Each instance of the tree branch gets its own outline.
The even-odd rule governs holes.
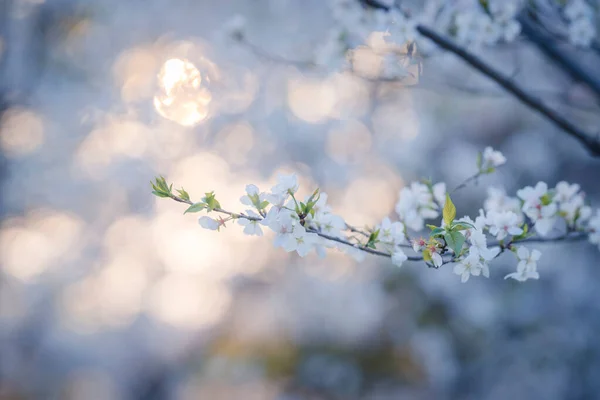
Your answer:
[[[567,234],[557,237],[552,238],[532,237],[512,241],[505,245],[500,242],[490,242],[487,246],[494,247],[500,247],[500,255],[512,245],[518,243],[532,242],[545,243],[549,243],[563,241],[577,241],[587,239],[586,232],[568,232]],[[338,243],[363,251],[370,254],[388,258],[393,257],[390,253],[368,247],[364,245],[352,242],[346,239],[326,234],[314,228],[306,227],[306,231],[312,233],[316,234],[320,237]],[[248,216],[242,213],[236,213],[225,210],[221,208],[214,208],[213,211],[219,213],[227,215],[234,219],[246,219],[252,221],[262,221],[264,217],[256,217]],[[196,204],[190,200],[184,199],[170,193],[169,197],[178,202],[190,205]],[[442,265],[450,263],[456,262],[456,258],[452,255],[446,254],[443,261]],[[464,187],[464,186],[481,175],[481,172],[465,180],[461,185],[454,190]],[[346,224],[346,228],[351,231],[364,235],[368,235],[367,233]],[[407,260],[412,261],[424,261],[423,256],[407,256]],[[411,246],[402,246],[406,248]],[[431,264],[427,263],[428,267]]]
[[[422,25],[417,25],[416,29],[422,35],[430,39],[442,48],[455,54],[461,58],[473,67],[496,82],[503,88],[512,94],[522,102],[545,117],[584,145],[593,156],[600,157],[600,133],[592,136],[567,120],[545,105],[538,99],[522,89],[512,81],[474,55],[427,27]],[[569,71],[573,74],[577,74],[580,80],[586,82],[593,90],[598,89],[597,94],[600,94],[600,83],[592,79],[580,69],[574,69],[572,65]],[[390,7],[381,3],[376,0],[359,0],[363,5],[374,8],[389,11]],[[564,64],[565,60],[562,56],[560,62]]]
[[[593,76],[574,60],[566,55],[561,50],[551,36],[545,34],[540,30],[535,28],[531,18],[531,14],[527,15],[521,15],[518,20],[522,27],[522,33],[530,39],[541,51],[558,65],[575,80],[586,84],[594,93],[600,99],[600,81]]]
[[[417,29],[420,34],[428,38],[434,42],[439,46],[453,53],[461,58],[470,65],[497,83],[503,88],[512,94],[523,103],[539,113],[582,143],[593,156],[600,156],[600,134],[593,137],[559,115],[553,110],[543,104],[540,100],[526,92],[509,79],[477,57],[431,29],[422,25],[418,25]]]

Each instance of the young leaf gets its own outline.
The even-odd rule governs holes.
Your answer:
[[[177,189],[177,190],[179,197],[180,197],[185,200],[190,201],[190,199],[189,194],[183,189],[185,188],[180,188],[182,189]]]
[[[469,229],[476,228],[474,225],[468,222],[464,221],[459,221],[461,222],[456,222],[452,224],[452,227],[457,229],[460,230],[464,230]]]
[[[160,192],[156,190],[152,191],[152,193],[158,197],[169,197],[169,195],[162,192]]]
[[[204,201],[207,209],[212,212],[215,208],[221,208],[220,204],[216,199],[214,192],[207,192],[209,193],[205,193]]]
[[[202,202],[198,202],[200,203],[195,203],[193,204],[184,211],[184,214],[188,213],[192,213],[201,211],[206,208],[207,208],[207,204]]]
[[[465,236],[461,233],[457,231],[449,232],[444,236],[447,246],[451,248],[457,256],[461,252],[463,245],[465,241]]]
[[[446,225],[450,225],[452,223],[456,216],[456,209],[449,195],[450,194],[446,194],[446,201],[443,210],[443,219],[446,224]]]
[[[440,227],[437,227],[431,231],[430,236],[430,237],[434,237],[440,235],[442,235],[444,233],[444,229]]]

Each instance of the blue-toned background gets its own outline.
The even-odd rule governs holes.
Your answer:
[[[333,210],[354,225],[374,225],[393,212],[400,188],[424,176],[454,186],[476,171],[476,153],[489,145],[503,151],[509,163],[455,196],[459,215],[476,216],[489,186],[504,186],[511,195],[519,188],[543,180],[553,186],[560,180],[579,183],[596,209],[600,204],[599,163],[576,142],[451,55],[440,51],[425,60],[418,84],[371,82],[347,72],[318,70],[304,65],[333,21],[325,1],[258,0],[197,1],[183,0],[0,0],[1,223],[0,228],[0,399],[411,399],[590,399],[598,396],[600,363],[600,276],[598,248],[588,243],[540,245],[539,280],[520,283],[501,279],[516,265],[511,255],[504,255],[491,266],[491,279],[479,278],[462,285],[450,267],[435,270],[409,263],[399,269],[385,260],[369,257],[361,264],[340,253],[302,258],[273,248],[271,238],[248,237],[234,224],[218,233],[199,228],[196,215],[183,215],[183,205],[151,196],[149,182],[160,173],[196,198],[214,189],[225,209],[243,211],[239,199],[247,182],[269,190],[279,172],[297,172],[303,194],[319,187],[328,194]],[[598,130],[600,113],[594,96],[550,64],[526,38],[479,53],[520,83],[585,129]],[[237,13],[246,17],[248,46],[232,40],[225,29]],[[576,55],[583,64],[597,65],[596,52],[581,52]],[[185,79],[186,90],[173,95],[168,88]]]

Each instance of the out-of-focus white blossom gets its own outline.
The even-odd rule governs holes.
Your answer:
[[[589,236],[589,241],[593,244],[599,245],[598,246],[600,250],[600,210],[597,210],[595,214],[589,221],[589,227],[590,231]]]
[[[499,151],[495,150],[491,147],[486,147],[482,155],[482,160],[481,169],[485,171],[491,168],[495,168],[500,166],[506,163],[506,159],[503,154]]]
[[[424,226],[424,220],[436,218],[440,215],[439,211],[445,202],[446,187],[444,183],[439,183],[433,186],[431,190],[427,185],[417,182],[413,182],[410,187],[405,187],[401,190],[399,200],[395,208],[402,222],[411,229],[417,231],[422,230]]]
[[[400,222],[393,222],[386,216],[381,223],[377,228],[379,232],[378,240],[385,245],[389,245],[393,249],[397,246],[402,244],[406,244],[406,239],[404,231],[405,229],[404,225]]]
[[[392,257],[391,258],[394,265],[399,267],[408,259],[407,256],[401,249],[398,249],[392,253]]]
[[[518,216],[514,213],[510,211],[496,212],[491,210],[487,215],[490,233],[495,236],[497,240],[502,240],[510,235],[514,236],[523,233],[523,229],[519,227],[520,222]]]
[[[578,18],[570,23],[568,27],[568,35],[570,43],[578,47],[586,48],[590,46],[592,42],[596,35],[596,29],[592,22],[587,18]]]
[[[521,216],[522,212],[520,203],[518,199],[513,197],[507,196],[505,190],[501,188],[489,187],[487,191],[488,196],[484,202],[484,207],[485,211],[489,212],[491,211],[495,212],[499,212],[510,211],[518,215],[521,223]]]
[[[277,185],[273,186],[271,190],[273,195],[289,194],[293,194],[297,191],[299,186],[296,174],[287,175],[279,174],[278,176]]]
[[[537,262],[541,256],[541,252],[535,249],[531,251],[524,246],[520,246],[517,251],[517,257],[519,261],[517,267],[517,271],[509,274],[505,276],[505,279],[511,278],[521,282],[525,281],[529,279],[539,279],[539,274],[537,271]]]
[[[593,10],[588,3],[584,0],[570,0],[566,5],[563,10],[564,15],[568,20],[573,21],[583,18],[589,18],[593,15]]]

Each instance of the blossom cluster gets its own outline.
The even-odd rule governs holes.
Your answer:
[[[474,50],[515,41],[521,33],[520,15],[529,12],[540,14],[536,19],[546,24],[545,29],[567,38],[572,45],[587,48],[591,46],[597,35],[595,22],[597,18],[596,11],[586,0],[544,0],[537,2],[537,7],[531,7],[525,0],[471,0],[455,1],[427,0],[409,3],[386,0],[329,0],[333,22],[320,45],[315,47],[312,62],[320,67],[335,70],[346,69],[370,79],[401,80],[408,77],[418,77],[421,63],[419,55],[430,56],[435,50],[434,44],[419,33],[418,26],[427,26],[452,39],[464,47]],[[244,38],[245,20],[237,14],[223,28],[226,34],[239,40]]]
[[[564,18],[567,24],[568,38],[571,44],[584,48],[590,47],[597,34],[594,20],[597,18],[593,9],[585,0],[571,0],[563,7],[562,12]]]
[[[190,205],[186,212],[203,212],[219,214],[217,218],[207,215],[199,217],[199,223],[204,229],[219,230],[229,221],[237,221],[246,235],[263,236],[265,229],[272,232],[274,246],[303,257],[313,252],[324,258],[330,248],[347,253],[360,262],[367,253],[388,257],[395,266],[402,266],[407,260],[421,261],[434,269],[453,262],[453,270],[464,283],[472,276],[490,277],[490,263],[505,252],[513,252],[517,263],[516,271],[504,276],[519,281],[540,278],[536,267],[542,252],[524,246],[528,241],[551,242],[572,238],[588,238],[590,242],[600,245],[600,209],[594,214],[579,185],[561,182],[551,189],[544,181],[518,190],[513,198],[502,189],[489,187],[487,196],[475,219],[468,216],[456,219],[456,208],[451,197],[458,189],[505,164],[506,158],[500,152],[488,147],[477,157],[477,173],[450,192],[445,183],[415,182],[401,189],[396,207],[397,219],[387,217],[371,228],[359,229],[347,224],[342,217],[333,213],[326,194],[317,189],[302,198],[299,197],[299,183],[296,175],[279,175],[276,183],[269,191],[263,192],[255,185],[249,184],[239,202],[247,208],[243,213],[234,213],[222,209],[213,192],[207,193],[200,202],[192,202],[184,189],[177,190],[177,195],[161,176],[152,185],[154,194],[160,197],[167,197]],[[427,235],[423,232],[425,226],[431,231]]]
[[[439,32],[451,36],[461,44],[473,48],[494,45],[500,42],[510,42],[515,40],[522,29],[516,17],[521,6],[518,0],[498,0],[487,2],[475,2],[467,7],[463,4],[427,0],[417,8],[395,6],[393,2],[380,1],[381,8],[364,7],[360,0],[331,0],[330,4],[335,22],[322,45],[317,50],[315,63],[322,66],[336,66],[345,65],[356,70],[360,65],[360,58],[380,61],[380,77],[389,79],[402,78],[410,74],[408,66],[415,62],[413,55],[414,48],[418,47],[421,53],[430,54],[433,49],[432,44],[418,33],[417,26],[421,24],[433,27]]]

